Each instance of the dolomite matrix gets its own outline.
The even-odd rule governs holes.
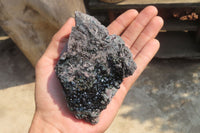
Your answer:
[[[62,53],[58,62],[55,68],[55,71],[65,93],[66,101],[67,105],[70,110],[74,114],[77,119],[82,119],[95,125],[98,121],[98,117],[101,111],[105,109],[119,88],[121,83],[125,77],[132,75],[136,68],[136,65],[133,60],[132,55],[130,51],[125,45],[123,41],[120,36],[114,35],[110,35],[105,27],[97,20],[93,17],[79,12],[75,12],[75,16],[76,26],[72,28],[72,30],[65,48]]]

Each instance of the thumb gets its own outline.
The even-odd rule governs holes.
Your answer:
[[[50,59],[53,60],[57,60],[59,57],[62,50],[66,44],[68,38],[71,32],[73,26],[75,26],[75,22],[74,18],[69,18],[67,21],[61,28],[53,37],[51,41],[44,54],[44,56],[45,56]]]

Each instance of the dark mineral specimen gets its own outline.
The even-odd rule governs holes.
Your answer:
[[[130,51],[125,45],[123,40],[119,36],[115,35],[109,35],[108,30],[93,17],[76,11],[75,16],[76,26],[72,28],[72,31],[65,49],[62,53],[58,62],[55,68],[56,74],[62,85],[64,90],[67,103],[68,107],[73,113],[77,119],[83,119],[88,122],[94,124],[98,122],[98,117],[101,111],[106,108],[109,103],[116,92],[120,87],[120,85],[125,77],[132,75],[136,68],[136,65],[133,60],[132,55]]]

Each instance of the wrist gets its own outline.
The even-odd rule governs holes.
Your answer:
[[[51,124],[42,119],[36,112],[33,118],[32,123],[29,130],[29,133],[61,133],[60,131]]]

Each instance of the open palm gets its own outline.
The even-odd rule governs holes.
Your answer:
[[[72,26],[74,26],[75,22],[73,18],[70,18],[66,23],[54,36],[46,51],[39,61],[36,67],[36,92],[35,90],[36,109],[32,124],[29,132],[32,133],[36,132],[38,133],[42,132],[55,133],[66,133],[70,132],[77,133],[81,132],[92,133],[104,132],[109,126],[113,120],[118,111],[121,104],[122,104],[123,100],[131,86],[142,72],[153,57],[159,48],[159,41],[156,40],[155,37],[163,25],[163,21],[161,17],[157,16],[157,10],[154,6],[149,6],[139,13],[133,9],[127,11],[120,16],[108,26],[109,34],[115,34],[120,35],[125,42],[126,46],[129,47],[133,55],[134,60],[137,65],[137,69],[133,75],[125,79],[124,80],[120,88],[106,109],[101,112],[100,116],[99,123],[95,125],[92,125],[81,120],[77,120],[71,113],[68,109],[66,105],[61,85],[56,77],[54,70],[55,65],[64,46],[71,31]]]

